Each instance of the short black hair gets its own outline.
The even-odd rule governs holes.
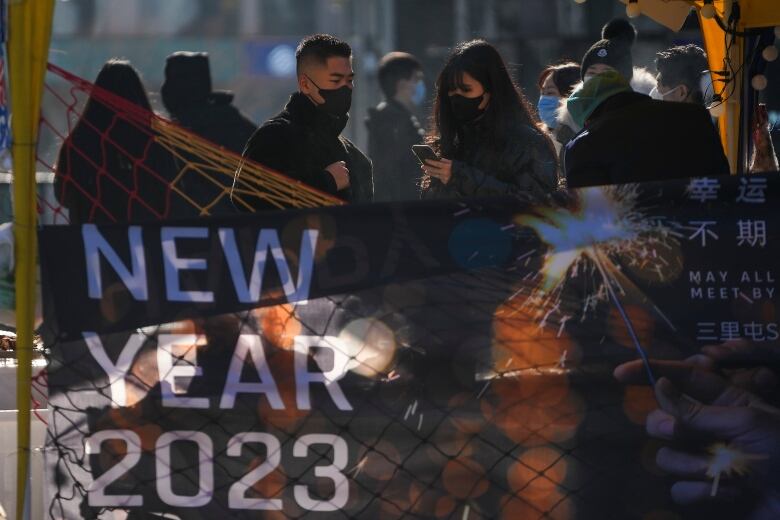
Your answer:
[[[422,70],[422,65],[413,55],[403,52],[392,52],[387,54],[380,60],[378,68],[378,78],[380,87],[386,98],[390,99],[395,96],[398,81],[411,78],[416,72]]]
[[[700,82],[702,73],[708,70],[708,63],[705,51],[699,46],[691,44],[673,47],[657,53],[655,63],[656,69],[659,74],[659,82],[666,86],[686,85],[695,100],[702,102],[704,93],[701,92]]]
[[[296,49],[296,62],[297,72],[300,73],[302,66],[305,62],[313,62],[321,64],[325,64],[330,57],[339,57],[350,58],[352,55],[351,47],[345,42],[331,35],[325,34],[316,34],[307,36],[301,40]]]

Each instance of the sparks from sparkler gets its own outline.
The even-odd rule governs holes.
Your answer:
[[[368,457],[366,454],[352,469],[347,472],[348,474],[352,474],[352,479],[356,479],[360,473],[361,473],[368,461]]]
[[[712,497],[716,496],[718,491],[720,479],[722,475],[730,476],[731,472],[741,476],[748,473],[750,468],[750,461],[767,459],[766,455],[747,454],[734,447],[724,443],[716,443],[709,447],[710,458],[706,472],[707,476],[713,479],[711,494]]]
[[[659,279],[664,281],[663,268],[669,264],[658,250],[668,250],[679,235],[659,220],[650,218],[637,206],[639,191],[638,185],[584,188],[575,193],[576,200],[571,209],[557,207],[536,207],[530,213],[517,216],[515,221],[518,225],[531,228],[548,247],[542,266],[531,280],[538,278],[538,284],[531,288],[521,288],[513,297],[527,290],[527,297],[521,306],[531,311],[543,329],[553,313],[562,314],[561,294],[567,282],[580,276],[596,281],[596,289],[584,297],[582,320],[601,302],[609,301],[614,304],[627,328],[633,344],[644,364],[651,384],[655,384],[655,379],[645,350],[642,345],[618,295],[626,293],[619,280],[625,278],[616,262],[619,259],[638,269],[656,273]],[[652,307],[665,321],[669,321],[656,306]],[[560,327],[559,334],[571,316],[567,316]]]

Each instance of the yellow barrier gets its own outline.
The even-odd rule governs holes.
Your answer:
[[[17,373],[17,474],[16,519],[29,518],[30,432],[31,371],[35,306],[36,260],[36,197],[35,156],[38,124],[44,77],[47,60],[54,4],[53,0],[16,0],[9,4],[9,77],[12,117],[11,122],[14,189],[15,273],[16,291],[17,355],[18,366]]]

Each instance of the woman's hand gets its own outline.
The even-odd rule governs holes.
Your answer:
[[[421,167],[424,172],[431,177],[436,178],[444,184],[448,184],[452,177],[452,161],[448,159],[443,158],[439,160],[431,160],[429,159],[425,161],[426,164]]]

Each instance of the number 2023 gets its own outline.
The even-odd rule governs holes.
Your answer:
[[[214,487],[213,446],[211,438],[203,432],[180,430],[163,433],[158,439],[155,448],[157,494],[163,502],[174,507],[202,507],[212,499]],[[333,449],[333,463],[327,466],[315,466],[314,473],[315,477],[328,478],[333,482],[335,489],[334,496],[327,500],[314,500],[305,485],[295,485],[293,491],[295,501],[304,509],[315,511],[335,511],[345,506],[349,496],[349,481],[342,472],[348,463],[348,450],[346,442],[340,437],[330,434],[306,434],[297,439],[293,446],[293,457],[306,457],[311,445],[330,445]],[[94,481],[88,488],[88,502],[91,507],[143,507],[143,495],[105,495],[105,488],[134,467],[141,459],[141,439],[133,430],[104,430],[91,435],[86,442],[86,455],[99,455],[103,443],[110,440],[124,441],[128,450],[123,458]],[[282,510],[282,499],[247,498],[246,492],[277,468],[281,461],[281,446],[277,438],[270,434],[262,432],[241,432],[232,437],[227,445],[227,456],[240,457],[243,444],[256,443],[265,445],[267,452],[266,460],[229,487],[228,504],[231,509],[265,510]],[[194,495],[178,495],[173,490],[171,465],[171,445],[176,442],[188,442],[198,444],[198,492]]]

